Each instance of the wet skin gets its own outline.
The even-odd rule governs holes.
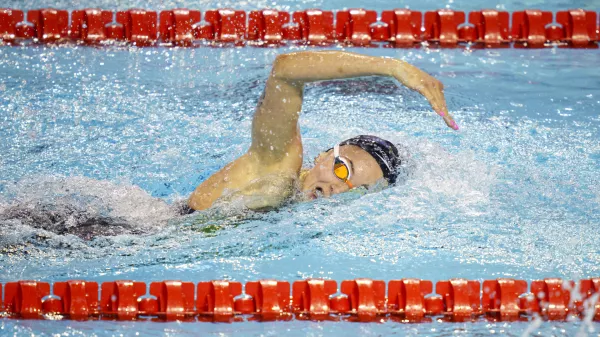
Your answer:
[[[333,171],[334,159],[333,149],[323,153],[316,158],[314,167],[309,170],[301,184],[301,190],[306,197],[313,199],[322,196],[327,197],[350,190],[350,186],[336,176]],[[383,179],[383,173],[377,162],[370,154],[359,147],[352,145],[344,145],[340,147],[340,155],[349,161],[351,175],[348,179],[353,187],[367,186],[371,186]]]
[[[305,51],[277,56],[263,94],[257,105],[252,124],[252,141],[248,152],[227,165],[198,186],[188,200],[188,206],[195,210],[203,210],[212,207],[216,201],[241,201],[244,207],[251,209],[261,209],[280,205],[293,194],[293,190],[299,180],[303,158],[303,150],[298,121],[302,106],[304,85],[310,82],[366,76],[379,76],[392,77],[405,86],[422,94],[429,102],[435,112],[442,117],[447,126],[456,130],[458,127],[448,112],[441,82],[417,68],[403,61],[391,58],[369,56],[339,51]],[[348,190],[348,185],[333,176],[332,167],[333,155],[327,152],[309,172],[301,184],[301,189],[309,196],[330,195]],[[350,179],[353,186],[370,185],[379,180],[382,174],[374,159],[361,149],[349,145],[339,150],[354,161],[355,175]]]

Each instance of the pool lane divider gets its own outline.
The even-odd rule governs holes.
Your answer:
[[[539,48],[556,46],[571,48],[598,48],[600,27],[597,12],[580,9],[563,10],[556,13],[535,9],[511,12],[488,9],[467,13],[449,9],[422,12],[405,9],[384,10],[379,13],[373,10],[355,9],[332,11],[316,9],[289,12],[269,9],[246,11],[230,9],[200,10],[180,8],[160,12],[142,9],[132,9],[115,12],[96,8],[70,11],[48,8],[24,11],[18,9],[0,8],[0,44],[19,45],[33,42],[46,44],[71,43],[94,45],[109,44],[119,44],[141,46],[154,46],[158,45],[191,47],[207,45],[224,47],[249,45],[262,46],[301,45],[329,46],[334,44],[347,46],[412,48],[422,46],[449,48],[463,47],[476,48]]]
[[[437,321],[446,322],[464,322],[481,320],[496,321],[526,321],[535,317],[556,321],[568,321],[578,318],[600,321],[600,278],[585,279],[575,282],[555,278],[533,281],[529,284],[525,280],[501,279],[480,281],[463,279],[440,281],[434,284],[430,281],[410,278],[388,281],[362,278],[342,281],[339,287],[335,280],[313,279],[294,281],[292,285],[286,281],[270,280],[250,281],[243,286],[240,282],[217,280],[197,283],[177,281],[151,282],[148,289],[146,282],[124,280],[99,283],[80,280],[58,282],[50,283],[27,280],[0,284],[0,298],[4,298],[0,307],[0,316],[9,319],[133,320],[223,322],[291,320],[321,320],[371,322],[392,321],[412,323]]]

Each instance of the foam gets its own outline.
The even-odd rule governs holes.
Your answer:
[[[56,234],[71,234],[86,240],[90,240],[97,236],[106,236],[124,234],[140,234],[154,232],[167,225],[168,221],[177,216],[177,209],[160,199],[154,198],[141,188],[130,184],[96,180],[84,177],[44,176],[29,176],[14,184],[8,185],[6,194],[13,197],[0,202],[0,226],[11,228],[13,232],[8,235],[14,238],[14,231],[28,232],[24,228],[37,229]]]

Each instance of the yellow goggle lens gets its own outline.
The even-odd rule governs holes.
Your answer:
[[[343,180],[347,180],[349,176],[349,170],[347,166],[343,163],[336,163],[334,166],[334,174],[339,178]]]

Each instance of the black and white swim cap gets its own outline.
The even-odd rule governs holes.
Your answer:
[[[341,142],[340,145],[352,145],[357,146],[367,152],[376,160],[382,171],[384,177],[390,185],[395,183],[399,173],[398,169],[402,163],[400,157],[397,147],[392,143],[379,137],[370,135],[360,135]]]

